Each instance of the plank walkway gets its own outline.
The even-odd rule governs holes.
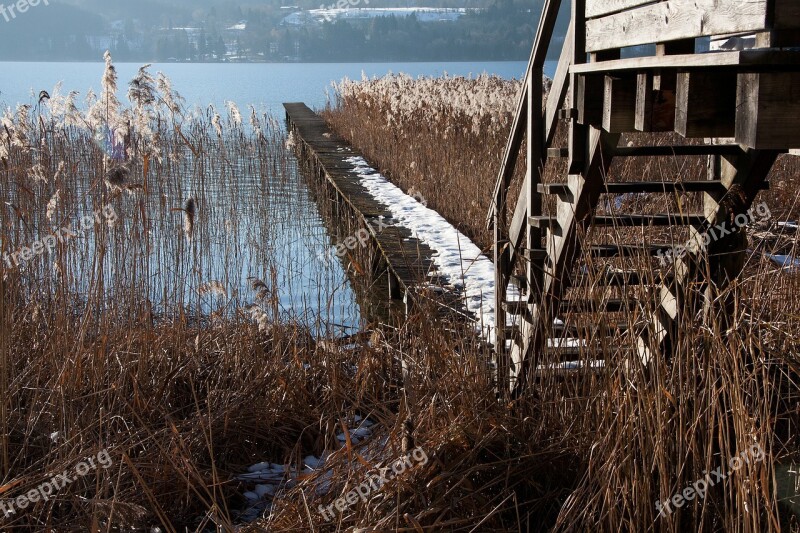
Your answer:
[[[433,257],[436,252],[413,236],[410,230],[394,221],[387,206],[373,198],[360,182],[361,178],[356,172],[357,166],[346,159],[364,156],[334,133],[323,119],[302,103],[284,103],[287,122],[297,144],[296,151],[299,157],[312,167],[317,177],[324,178],[336,191],[338,196],[355,214],[363,227],[370,229],[373,243],[389,273],[393,296],[414,299],[423,294],[418,289],[422,283],[442,287],[424,296],[429,299],[435,294],[435,301],[449,312],[471,318],[461,300],[461,296],[445,290],[446,281],[428,275],[435,270]],[[380,217],[383,217],[381,231],[376,231]]]

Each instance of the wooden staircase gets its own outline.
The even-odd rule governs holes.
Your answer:
[[[746,247],[742,232],[717,233],[718,224],[729,224],[748,213],[777,157],[800,145],[800,51],[784,47],[800,45],[800,4],[791,0],[761,0],[743,4],[738,0],[695,1],[683,0],[572,0],[571,22],[552,87],[544,106],[543,68],[561,0],[546,0],[486,223],[494,232],[496,273],[496,364],[499,388],[519,394],[545,369],[563,370],[565,358],[594,359],[593,349],[612,336],[625,335],[631,357],[646,365],[656,357],[669,355],[677,321],[715,305],[717,312],[725,312],[725,302],[713,302],[715,293],[740,274]],[[642,181],[621,181],[613,161],[652,158],[703,158],[706,180],[683,180],[681,176],[641,176]],[[681,208],[655,213],[605,209],[608,200],[634,194],[643,199],[676,198],[691,194],[703,195],[695,213]],[[717,39],[721,34],[754,35],[758,49],[695,53],[703,39]],[[509,222],[506,200],[524,140],[526,165],[525,182]],[[650,44],[653,56],[622,59],[622,48]],[[525,295],[521,302],[506,302],[509,283],[519,284]],[[620,142],[623,137],[640,133],[648,133],[648,146]],[[561,168],[559,182],[544,183],[546,168]],[[568,337],[577,350],[553,349],[554,340]],[[609,266],[614,260],[636,265],[634,269]],[[679,242],[687,252],[669,254]],[[560,121],[567,133],[557,137]],[[599,242],[604,235],[614,237],[611,242]]]

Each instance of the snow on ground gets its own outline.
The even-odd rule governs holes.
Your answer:
[[[796,272],[800,270],[800,259],[795,258],[789,255],[782,255],[765,253],[764,255],[783,270],[789,272]]]
[[[361,177],[361,183],[376,200],[386,205],[394,220],[411,231],[413,236],[423,242],[436,252],[433,259],[439,274],[447,277],[451,285],[463,285],[466,297],[465,307],[476,316],[478,327],[488,342],[493,343],[495,338],[494,324],[495,272],[493,264],[472,241],[456,229],[439,214],[405,193],[375,170],[361,157],[352,157],[345,160],[355,166],[355,173]],[[523,297],[513,285],[508,291],[507,297],[509,301],[516,301]]]
[[[247,523],[254,521],[269,511],[272,506],[272,501],[281,490],[295,486],[300,475],[307,475],[320,472],[319,482],[316,487],[317,495],[326,494],[330,487],[330,480],[333,476],[332,470],[325,468],[325,463],[332,452],[326,451],[319,457],[311,455],[305,457],[303,461],[303,469],[300,473],[296,468],[288,468],[281,464],[266,462],[258,463],[248,467],[248,472],[237,476],[237,480],[248,483],[253,489],[243,493],[249,505],[239,516],[240,521]],[[354,428],[349,430],[350,438],[353,445],[358,445],[365,442],[372,436],[374,423],[368,419],[363,420],[357,415],[350,421]],[[382,439],[375,443],[373,453],[367,453],[363,448],[359,448],[361,456],[370,459],[377,459],[378,454],[377,450],[384,449],[388,440]],[[344,433],[337,433],[337,442],[346,443],[346,438]]]

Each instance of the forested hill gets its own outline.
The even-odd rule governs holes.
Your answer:
[[[268,0],[246,2],[204,0],[50,0],[6,19],[0,16],[0,60],[101,60],[103,51],[109,49],[117,61],[234,61],[247,62],[306,61],[310,62],[379,61],[523,60],[528,57],[543,0],[420,0],[413,3],[388,0],[348,0],[345,9],[338,9],[335,0],[315,5],[313,0]],[[564,35],[567,16],[560,23],[556,33]]]

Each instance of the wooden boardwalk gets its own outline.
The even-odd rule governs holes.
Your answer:
[[[375,251],[370,269],[373,276],[387,276],[390,298],[406,300],[406,308],[421,297],[435,301],[443,312],[469,317],[459,295],[444,289],[446,281],[430,275],[435,269],[433,257],[435,252],[424,243],[414,237],[409,229],[396,222],[387,206],[376,200],[361,183],[356,164],[347,159],[364,156],[334,133],[323,119],[302,103],[285,103],[286,119],[296,143],[296,151],[302,163],[308,165],[316,178],[322,180],[334,189],[338,200],[349,208],[351,212],[371,234],[371,244]],[[424,291],[422,287],[435,287]]]

